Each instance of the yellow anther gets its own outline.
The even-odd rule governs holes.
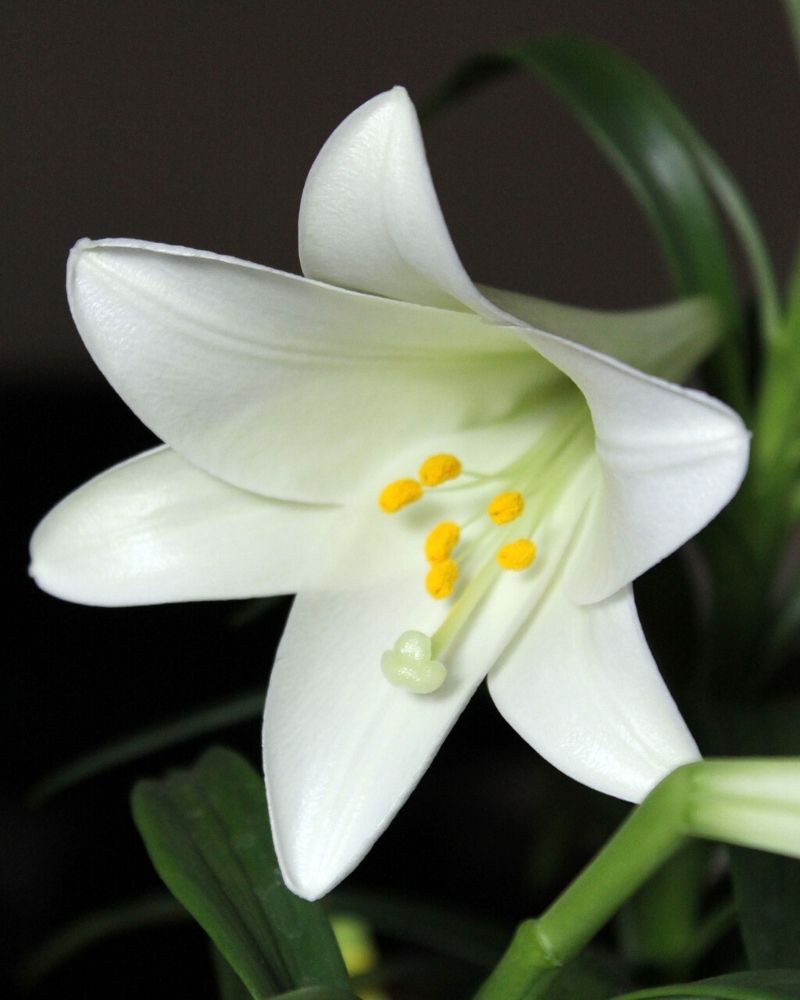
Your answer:
[[[509,523],[519,517],[524,508],[524,497],[518,492],[512,491],[499,494],[490,502],[487,508],[487,513],[494,523],[500,525]]]
[[[537,551],[535,543],[528,539],[520,539],[503,546],[497,552],[496,559],[501,568],[507,570],[520,571],[525,569],[531,565],[536,557]]]
[[[447,559],[452,551],[458,543],[460,536],[460,529],[458,525],[452,522],[441,522],[433,528],[427,537],[424,550],[427,560],[432,563],[439,563]]]
[[[415,479],[401,479],[388,484],[379,495],[378,504],[383,512],[391,514],[420,499],[422,495],[422,487]]]
[[[451,594],[458,577],[458,568],[456,562],[451,559],[447,559],[433,564],[426,577],[425,584],[428,594],[436,600],[444,599]]]
[[[431,487],[437,486],[460,475],[462,468],[462,464],[458,458],[449,454],[436,454],[426,459],[419,468],[419,479],[424,486]]]

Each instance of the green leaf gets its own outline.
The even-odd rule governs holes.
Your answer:
[[[251,1000],[251,995],[246,986],[213,944],[211,944],[211,957],[217,983],[219,1000]]]
[[[732,872],[740,926],[749,965],[758,969],[780,966],[800,969],[800,865],[796,860],[767,853],[734,847],[730,851]]]
[[[285,992],[275,996],[272,1000],[354,1000],[353,994],[348,990],[342,990],[337,988],[324,986],[313,986]]]
[[[507,942],[509,929],[451,908],[414,900],[394,899],[363,891],[347,891],[337,890],[328,899],[332,912],[355,914],[364,919],[378,933],[405,943],[416,945],[480,968],[491,968],[501,955]]]
[[[263,710],[264,692],[260,689],[186,714],[122,740],[114,742],[69,762],[41,779],[30,792],[28,798],[31,805],[39,805],[55,794],[114,768],[145,756],[235,724],[260,716]]]
[[[26,987],[32,988],[52,973],[59,967],[85,950],[112,937],[139,929],[187,919],[186,911],[171,897],[165,894],[155,894],[83,915],[62,926],[27,956],[19,972],[19,978]]]
[[[800,0],[784,0],[787,15],[792,33],[796,54],[800,63]]]
[[[174,771],[161,781],[140,781],[131,794],[134,819],[154,865],[163,881],[203,928],[256,1000],[303,986],[327,987],[318,997],[350,995],[343,962],[321,904],[304,901],[293,895],[282,882],[269,830],[263,781],[241,757],[223,748],[211,748],[189,771]]]
[[[736,846],[729,851],[740,928],[749,964],[755,968],[800,967],[800,864],[794,859]],[[786,698],[761,704],[711,706],[711,711],[722,721],[730,747],[737,755],[760,754],[779,756],[800,754],[800,698]]]
[[[629,982],[623,974],[621,965],[609,955],[595,949],[586,952],[560,970],[544,994],[545,1000],[607,1000],[611,993],[628,986]]]
[[[659,998],[680,998],[684,1000],[694,1000],[698,998],[712,998],[716,1000],[800,1000],[800,972],[784,969],[771,969],[752,972],[742,972],[701,980],[693,983],[679,984],[648,989],[618,996],[613,1000],[655,1000]]]
[[[720,348],[720,376],[727,399],[743,411],[747,402],[745,367],[741,344],[742,321],[724,231],[709,186],[722,202],[749,258],[764,315],[764,327],[771,330],[777,319],[779,309],[774,277],[761,234],[746,202],[726,168],[657,82],[627,57],[595,41],[568,37],[556,37],[531,41],[472,59],[455,72],[423,107],[429,115],[492,79],[522,69],[529,70],[563,99],[625,180],[655,232],[679,295],[708,294],[720,307],[728,334]]]

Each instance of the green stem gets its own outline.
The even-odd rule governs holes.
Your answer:
[[[655,788],[583,871],[538,920],[526,920],[518,928],[511,943],[495,969],[481,987],[473,1000],[535,1000],[543,995],[560,968],[580,951],[648,877],[681,847],[687,838],[684,818],[688,781],[698,765],[692,764],[677,769]]]

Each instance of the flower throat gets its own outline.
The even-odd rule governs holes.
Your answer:
[[[402,478],[387,484],[378,496],[378,507],[391,516],[424,499],[430,489],[442,493],[500,486],[488,502],[476,503],[477,511],[460,524],[455,520],[442,520],[429,530],[421,548],[428,566],[424,579],[425,590],[433,600],[455,599],[441,625],[432,636],[413,630],[404,632],[380,660],[383,674],[391,684],[419,694],[435,692],[444,682],[448,673],[439,658],[459,633],[492,584],[504,572],[534,572],[538,550],[534,535],[538,525],[592,446],[593,427],[585,405],[571,406],[568,418],[561,414],[530,448],[503,469],[491,474],[465,470],[457,456],[443,453],[431,455],[421,464],[416,478]]]

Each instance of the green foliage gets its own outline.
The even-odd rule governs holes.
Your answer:
[[[682,1000],[693,1000],[703,998],[714,1000],[800,1000],[800,972],[794,970],[772,969],[753,972],[744,972],[721,976],[690,983],[658,987],[617,996],[614,1000],[656,1000],[660,998],[678,998]]]
[[[185,910],[173,899],[165,894],[147,896],[83,915],[61,927],[28,955],[19,971],[19,979],[26,988],[32,988],[62,965],[89,948],[112,937],[140,929],[183,920],[186,916]]]
[[[351,996],[343,962],[322,906],[299,899],[283,885],[269,830],[262,780],[246,762],[230,751],[213,747],[190,770],[173,772],[160,781],[139,781],[132,794],[133,815],[154,866],[169,889],[203,927],[223,957],[242,980],[254,1000],[272,997],[302,987],[320,987],[317,991],[299,993],[308,1000],[333,1000]]]
[[[664,90],[644,70],[620,53],[592,40],[567,37],[557,37],[531,41],[473,58],[461,66],[429,100],[424,110],[430,115],[494,78],[522,69],[529,71],[562,98],[625,181],[652,226],[679,295],[706,294],[720,307],[728,335],[720,349],[717,379],[721,393],[743,413],[749,408],[741,341],[742,321],[725,235],[712,192],[724,206],[748,256],[759,291],[767,326],[773,324],[777,309],[775,282],[758,226],[730,174]]]
[[[263,710],[264,691],[257,690],[192,711],[159,725],[148,728],[132,736],[101,747],[60,767],[40,780],[28,795],[32,805],[39,805],[54,795],[89,779],[142,757],[259,716]]]

